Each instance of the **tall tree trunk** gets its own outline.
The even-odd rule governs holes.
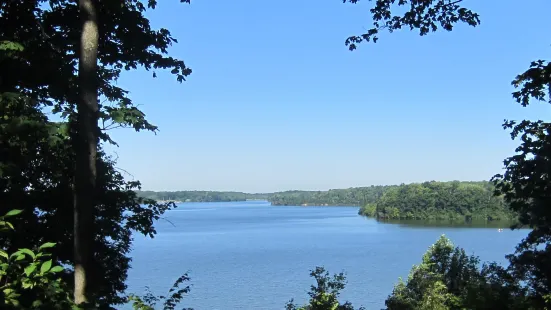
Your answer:
[[[89,302],[90,289],[93,288],[91,266],[93,254],[92,248],[93,240],[93,209],[95,205],[96,181],[96,162],[98,141],[98,116],[97,63],[97,55],[99,34],[98,30],[95,0],[79,0],[81,27],[79,66],[78,76],[79,80],[79,97],[77,107],[77,126],[76,161],[74,215],[74,279],[75,283],[74,292],[75,303],[79,304]]]

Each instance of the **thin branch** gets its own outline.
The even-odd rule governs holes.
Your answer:
[[[166,221],[172,225],[174,227],[176,227],[176,225],[165,217],[160,217],[159,219],[165,220]]]
[[[46,32],[43,26],[39,20],[37,19],[35,19],[35,20],[41,31],[41,33],[45,40],[44,41],[48,43],[52,49],[61,54],[62,52],[56,47],[53,44],[50,40],[51,38]]]
[[[119,124],[114,126],[114,123],[113,123],[109,125],[108,126],[103,128],[102,130],[106,131],[120,128],[127,128],[123,125]],[[109,127],[112,126],[114,127]]]
[[[119,157],[118,153],[115,151],[112,152],[115,154],[116,158],[115,157],[114,161],[118,161]]]
[[[131,174],[131,173],[124,169],[116,166],[114,168],[121,171],[129,176],[133,179],[135,179],[135,176]]]

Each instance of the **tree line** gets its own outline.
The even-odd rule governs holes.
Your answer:
[[[158,191],[160,192],[152,191],[137,191],[137,196],[158,201],[190,202],[228,202],[235,201],[258,200],[267,200],[271,194],[254,194],[239,192],[230,192],[208,191]]]
[[[331,206],[360,206],[374,201],[381,196],[383,192],[392,186],[371,186],[369,187],[362,187],[343,189],[333,189],[326,191],[289,191],[274,193],[268,199],[272,205],[297,206],[305,205],[318,206],[330,205]]]
[[[107,1],[89,0],[30,0],[26,1],[0,1],[0,215],[0,307],[4,309],[114,309],[129,301],[136,310],[174,309],[189,290],[187,275],[175,274],[176,281],[164,296],[137,296],[126,291],[126,279],[131,260],[132,235],[138,233],[152,237],[156,234],[155,221],[175,205],[170,202],[160,202],[138,196],[139,182],[126,180],[113,159],[104,152],[106,144],[116,145],[109,131],[123,126],[138,131],[157,131],[117,81],[124,71],[142,68],[150,71],[153,77],[165,71],[181,83],[192,71],[182,60],[168,55],[169,47],[177,42],[168,29],[152,27],[146,15],[159,4],[154,0]],[[504,160],[504,173],[492,178],[497,196],[488,200],[502,199],[507,207],[518,216],[519,223],[530,228],[529,234],[508,257],[509,265],[502,268],[491,263],[479,268],[477,258],[467,256],[444,239],[437,242],[413,269],[407,281],[399,283],[386,301],[386,309],[547,309],[551,307],[551,181],[551,123],[541,120],[506,120],[503,125],[520,144],[514,155]],[[378,42],[384,31],[393,32],[406,27],[423,35],[436,30],[452,31],[457,24],[480,25],[480,19],[477,13],[463,6],[463,1],[434,0],[408,1],[382,0],[370,3],[373,26],[361,34],[349,37],[345,43],[352,51],[363,42]],[[550,61],[535,59],[513,81],[513,100],[525,107],[535,102],[550,102],[551,66]],[[330,276],[324,269],[316,268],[311,274],[317,283],[311,289],[309,305],[298,306],[290,302],[286,308],[316,310],[352,309],[352,304],[337,300],[346,280],[343,275]],[[332,201],[354,201],[360,204],[373,202],[378,194],[364,197],[359,193],[330,192]],[[439,211],[440,198],[425,199],[438,191],[421,187],[411,191],[420,191],[418,209],[426,203]],[[466,200],[484,196],[481,189],[468,188]],[[402,195],[398,192],[387,200],[398,205]],[[287,193],[302,202],[300,193]],[[459,205],[459,212],[474,212]],[[343,0],[353,4],[359,0]]]
[[[297,190],[269,193],[259,193],[255,194],[238,192],[198,191],[135,191],[139,197],[161,201],[196,202],[221,202],[253,200],[268,200],[272,205],[287,206],[299,206],[303,205],[318,206],[359,206],[373,202],[381,196],[384,191],[393,186],[371,186],[343,189],[333,189],[326,191],[303,191]]]
[[[475,219],[488,220],[513,220],[516,216],[505,201],[503,195],[495,195],[495,185],[490,182],[437,182],[431,182],[417,183],[393,187],[384,192],[380,198],[373,202],[368,203],[360,208],[359,214],[380,219],[398,219],[449,220],[471,220]]]

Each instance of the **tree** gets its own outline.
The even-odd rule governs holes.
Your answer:
[[[144,12],[157,6],[156,0],[105,1],[83,0],[78,2],[66,0],[32,0],[28,1],[4,1],[0,3],[0,33],[2,52],[7,45],[14,54],[0,54],[0,94],[10,93],[27,98],[34,102],[29,108],[37,110],[50,106],[68,125],[68,140],[71,150],[55,145],[56,158],[43,154],[34,158],[42,164],[40,168],[55,174],[63,172],[69,177],[58,176],[64,182],[51,185],[49,179],[27,179],[36,188],[44,188],[48,183],[63,194],[60,198],[61,212],[66,216],[67,191],[75,193],[70,203],[75,203],[75,213],[67,223],[73,223],[76,231],[58,236],[64,242],[63,251],[68,251],[65,242],[70,241],[75,244],[75,299],[80,303],[92,296],[103,304],[118,303],[123,300],[116,296],[124,290],[124,280],[128,266],[128,258],[113,259],[112,263],[98,262],[98,253],[112,247],[123,246],[117,251],[124,258],[129,249],[130,237],[125,233],[133,227],[147,234],[153,234],[154,230],[149,220],[159,216],[167,207],[152,204],[147,208],[136,207],[141,201],[130,191],[140,184],[133,182],[127,183],[114,168],[114,164],[98,148],[99,140],[113,143],[106,130],[118,127],[130,127],[135,129],[156,131],[157,127],[149,123],[142,112],[134,106],[126,91],[115,84],[122,71],[136,69],[140,66],[147,70],[168,69],[181,83],[192,71],[180,60],[166,56],[168,47],[176,41],[166,29],[152,30]],[[103,230],[102,220],[118,226],[126,232],[112,237],[121,245],[110,245],[104,238],[112,233]],[[123,223],[126,217],[121,212],[133,208],[145,223]],[[106,203],[115,210],[109,218],[93,219],[102,213]],[[21,185],[21,193],[10,192],[3,196],[31,194],[28,186]],[[56,230],[40,221],[35,224],[50,233]],[[29,171],[31,162],[21,162],[20,171]],[[40,237],[31,235],[19,238],[16,243],[25,239],[30,242]],[[89,278],[101,270],[104,276]],[[68,257],[65,252],[59,258],[64,260]],[[45,146],[44,141],[33,141]],[[110,272],[114,268],[119,268],[118,272]],[[98,95],[104,99],[101,104]],[[75,161],[77,169],[71,166]]]
[[[551,211],[550,204],[551,180],[549,176],[551,172],[551,123],[540,120],[505,121],[502,127],[511,131],[511,138],[521,140],[521,145],[515,150],[517,154],[504,160],[504,173],[494,176],[493,180],[496,185],[496,194],[504,196],[511,209],[519,213],[520,223],[533,229],[518,246],[514,255],[508,257],[511,263],[511,272],[528,284],[534,307],[538,308],[551,307]],[[480,22],[478,14],[462,6],[463,0],[439,0],[409,1],[379,0],[371,10],[374,26],[362,35],[349,37],[345,43],[351,50],[357,49],[357,44],[365,41],[377,42],[381,30],[395,31],[405,27],[419,31],[420,36],[439,29],[451,31],[457,23],[465,23],[471,26],[477,26]],[[513,98],[524,107],[535,101],[551,103],[550,93],[551,89],[551,62],[541,59],[532,62],[528,70],[516,77],[511,84],[518,89],[513,94]],[[396,15],[392,12],[399,7],[406,8],[404,14]],[[359,0],[343,0],[343,2],[355,3]]]
[[[331,277],[327,271],[322,267],[317,267],[311,271],[310,276],[314,278],[316,282],[316,286],[312,285],[309,293],[310,299],[309,304],[301,307],[294,304],[292,299],[287,303],[286,308],[288,310],[354,310],[354,308],[350,302],[346,302],[342,305],[338,300],[341,290],[345,288],[346,278],[343,273],[336,274]],[[359,310],[365,309],[362,306]]]
[[[269,195],[268,200],[274,205],[329,205],[342,205],[346,206],[355,205],[359,206],[374,202],[387,190],[394,186],[373,186],[369,187],[362,187],[343,189],[333,189],[326,191],[291,191],[279,192]]]
[[[49,121],[36,103],[17,95],[9,96],[5,93],[1,98],[0,114],[0,188],[4,189],[0,194],[0,208],[5,211],[18,208],[25,211],[12,221],[15,230],[0,235],[0,245],[9,253],[14,252],[21,248],[34,248],[45,242],[52,241],[56,242],[56,246],[50,250],[54,264],[71,265],[73,260],[73,183],[75,172],[75,154],[70,142],[68,123],[57,123]],[[95,233],[91,248],[96,249],[91,266],[97,288],[93,295],[95,304],[100,308],[106,308],[124,302],[125,281],[131,260],[128,256],[131,245],[133,231],[153,237],[156,231],[153,223],[173,204],[159,204],[154,201],[138,198],[134,190],[139,189],[139,182],[127,182],[115,167],[115,162],[104,154],[100,147],[98,153],[97,164],[97,204],[93,211]],[[61,275],[65,282],[71,285],[73,281],[73,274],[69,270]],[[5,97],[14,97],[7,101]]]
[[[79,12],[81,23],[81,31],[79,49],[79,59],[78,80],[79,90],[77,108],[77,129],[74,141],[76,152],[76,169],[74,189],[74,282],[74,300],[77,305],[88,302],[89,289],[88,285],[92,284],[89,280],[92,271],[89,265],[93,254],[89,248],[93,243],[93,209],[95,205],[96,179],[97,175],[96,164],[99,139],[98,121],[99,115],[97,76],[97,59],[99,35],[98,28],[96,3],[92,0],[79,0]]]
[[[154,310],[158,302],[162,302],[162,310],[174,310],[181,301],[185,294],[189,293],[190,289],[190,286],[180,287],[183,283],[190,280],[190,279],[186,273],[176,280],[172,287],[169,290],[167,296],[156,296],[152,294],[148,287],[146,290],[146,294],[141,297],[134,295],[129,295],[129,300],[132,304],[133,310]],[[193,308],[182,308],[182,310],[193,310]]]
[[[370,11],[372,16],[373,23],[373,27],[366,32],[360,35],[351,36],[347,38],[345,44],[351,50],[355,50],[358,44],[364,42],[370,42],[377,43],[381,30],[386,30],[391,33],[402,28],[410,28],[410,30],[417,30],[421,36],[441,29],[451,32],[457,23],[465,23],[473,27],[480,24],[479,14],[461,6],[462,0],[424,0],[420,1],[410,0],[378,0]],[[402,8],[406,9],[404,13],[400,15],[392,14],[396,10],[403,11]],[[360,0],[343,0],[343,3],[356,3]]]
[[[22,248],[11,254],[3,250],[0,250],[0,299],[1,309],[68,309],[72,306],[72,302],[67,293],[66,284],[56,275],[65,269],[61,266],[55,266],[47,250],[55,246],[55,243],[48,242],[39,246],[36,251],[26,248]],[[12,210],[0,217],[0,232],[8,231],[13,228],[9,218],[20,214],[22,210]]]
[[[494,177],[497,188],[497,194],[503,194],[513,209],[519,213],[520,224],[533,228],[528,236],[518,245],[514,254],[508,256],[511,263],[511,269],[514,274],[528,283],[534,303],[541,308],[551,306],[549,298],[551,294],[551,210],[549,206],[551,202],[551,123],[540,120],[534,121],[524,120],[519,122],[505,120],[504,129],[511,129],[511,139],[520,139],[521,144],[516,150],[517,154],[504,160],[505,172]],[[551,103],[550,92],[551,82],[551,63],[540,60],[532,63],[530,69],[516,77],[512,84],[519,89],[513,93],[513,97],[524,107],[528,106],[533,100]]]
[[[425,309],[429,310],[440,309],[485,309],[490,306],[496,309],[528,309],[524,293],[518,281],[511,278],[502,268],[495,264],[485,264],[479,269],[479,259],[474,256],[467,256],[462,248],[455,248],[450,240],[442,236],[434,245],[432,245],[424,255],[421,264],[413,267],[405,283],[401,279],[385,302],[388,310]]]
[[[427,219],[450,220],[468,220],[472,219],[493,220],[511,220],[515,218],[515,214],[509,210],[502,197],[493,196],[494,187],[491,182],[434,182],[414,183],[390,188],[374,203],[366,205],[360,209],[359,213],[367,216],[386,219]]]

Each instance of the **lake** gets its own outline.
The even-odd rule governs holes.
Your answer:
[[[382,309],[385,301],[400,276],[406,278],[413,264],[419,264],[423,253],[444,233],[457,245],[464,248],[468,254],[476,254],[484,261],[494,261],[505,263],[504,255],[512,252],[516,244],[527,234],[527,230],[498,232],[496,228],[446,227],[435,225],[422,226],[412,224],[382,223],[357,215],[358,207],[304,207],[274,206],[262,201],[223,203],[186,203],[165,214],[165,219],[156,224],[158,234],[153,240],[136,235],[132,255],[133,261],[128,280],[128,292],[141,294],[148,285],[155,294],[164,294],[179,275],[188,271],[191,278],[191,291],[182,305],[200,310],[261,309],[263,310],[282,309],[292,297],[300,305],[308,300],[307,292],[313,282],[308,272],[317,266],[323,266],[331,273],[345,271],[348,283],[339,300],[350,300],[355,307],[364,306],[368,309]]]

